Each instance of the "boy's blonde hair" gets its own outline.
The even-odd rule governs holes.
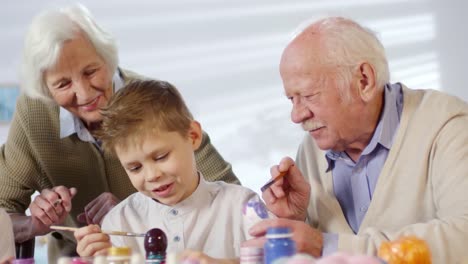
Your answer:
[[[100,130],[95,135],[102,141],[102,145],[105,151],[114,152],[116,146],[125,148],[130,144],[141,144],[144,136],[155,134],[162,131],[169,132],[179,132],[184,138],[188,134],[193,117],[185,103],[181,95],[175,87],[168,82],[156,80],[135,80],[130,83],[113,95],[107,107],[103,108],[101,112],[103,119]]]

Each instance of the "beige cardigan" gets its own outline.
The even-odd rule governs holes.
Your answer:
[[[85,205],[104,192],[111,192],[122,200],[131,194],[136,192],[124,170],[116,157],[107,153],[103,154],[91,143],[81,141],[76,134],[60,139],[59,106],[47,103],[22,95],[18,99],[14,116],[6,143],[0,149],[0,206],[11,212],[24,213],[31,201],[30,197],[34,192],[60,185],[77,188],[78,192],[74,198],[72,210],[67,220],[67,225],[78,226],[76,216],[83,211]],[[195,154],[198,169],[208,181],[220,180],[232,183],[240,183],[232,171],[231,165],[224,160],[210,142],[208,135],[204,132],[202,144]],[[75,250],[73,234],[69,232],[62,232],[63,238],[71,241],[67,243],[58,241],[56,251],[66,254]],[[126,71],[123,75],[126,84],[132,79],[141,77]]]
[[[468,256],[467,244],[468,240],[468,104],[459,99],[431,90],[413,90],[403,87],[403,109],[399,128],[396,133],[395,139],[381,173],[369,208],[357,234],[353,233],[346,220],[334,193],[331,172],[326,173],[327,163],[323,153],[308,134],[298,150],[297,165],[311,184],[311,196],[308,212],[308,217],[312,226],[326,232],[339,234],[338,250],[355,253],[376,254],[381,242],[398,238],[399,236],[412,234],[424,239],[429,243],[434,263],[456,263]]]

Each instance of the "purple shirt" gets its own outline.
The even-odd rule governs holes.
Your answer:
[[[387,84],[384,88],[384,102],[383,111],[373,135],[369,143],[363,151],[359,159],[355,162],[344,152],[335,152],[329,149],[325,155],[328,163],[328,167],[327,171],[332,170],[334,192],[348,223],[354,232],[357,233],[372,199],[376,184],[391,147],[393,143],[394,137],[399,126],[403,102],[402,86],[398,83],[393,85]],[[323,254],[326,255],[337,250],[338,234],[324,234],[324,245]]]

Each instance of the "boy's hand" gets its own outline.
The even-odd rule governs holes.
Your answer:
[[[209,264],[237,264],[240,262],[239,259],[216,259],[209,256],[199,251],[185,250],[179,255],[179,259],[184,263],[186,262],[188,263]]]
[[[83,257],[101,255],[106,255],[108,248],[112,247],[109,235],[102,233],[100,227],[97,225],[89,225],[84,227],[83,227],[74,232],[74,235],[77,241],[77,253]]]

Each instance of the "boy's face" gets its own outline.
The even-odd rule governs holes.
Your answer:
[[[142,144],[128,144],[127,148],[117,145],[115,149],[120,161],[127,173],[134,187],[140,192],[166,205],[173,205],[183,200],[192,194],[198,185],[198,177],[194,155],[194,151],[201,145],[202,135],[201,128],[198,122],[192,121],[188,134],[184,138],[179,132],[167,132],[163,131],[152,134],[148,133],[140,142]]]

